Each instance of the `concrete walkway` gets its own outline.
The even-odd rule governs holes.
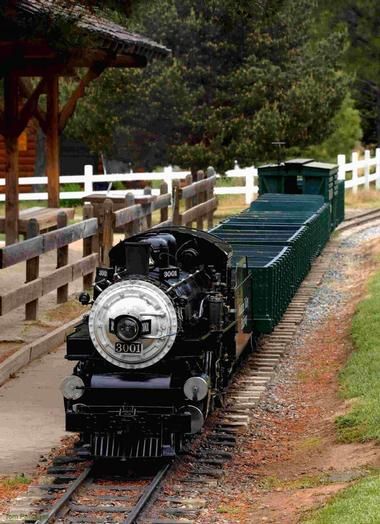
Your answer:
[[[68,434],[64,430],[64,412],[62,396],[59,387],[62,379],[72,371],[73,363],[64,360],[64,348],[62,347],[55,351],[33,362],[14,378],[5,383],[0,389],[0,475],[6,475],[33,472],[41,455],[50,451],[52,447],[59,445],[61,438]]]

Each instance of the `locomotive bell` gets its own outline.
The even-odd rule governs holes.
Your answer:
[[[177,334],[177,315],[173,304],[168,296],[159,288],[153,284],[144,280],[128,279],[111,285],[98,296],[89,314],[89,331],[91,339],[96,349],[104,359],[119,367],[127,369],[138,369],[150,366],[161,360],[169,351],[173,345]]]

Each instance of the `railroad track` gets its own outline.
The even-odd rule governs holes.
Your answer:
[[[52,466],[48,468],[47,474],[38,485],[31,485],[26,495],[17,499],[17,503],[2,523],[18,522],[26,524],[78,524],[91,523],[98,524],[113,523],[132,524],[137,523],[139,517],[151,499],[157,488],[169,469],[170,463],[155,465],[149,464],[149,473],[144,472],[144,476],[136,476],[120,471],[120,467],[110,469],[110,465],[103,466],[97,463],[82,462],[81,456],[75,455],[56,457]]]
[[[336,229],[338,232],[354,228],[358,226],[364,225],[368,223],[373,221],[380,220],[380,209],[377,208],[367,212],[362,213],[359,215],[345,219]]]
[[[224,407],[216,411],[208,422],[204,433],[187,446],[184,455],[176,461],[180,471],[183,464],[185,472],[169,474],[171,487],[167,490],[162,482],[171,465],[166,464],[147,477],[128,478],[112,474],[107,477],[95,471],[94,466],[75,454],[71,457],[57,457],[48,471],[47,483],[31,486],[26,496],[18,498],[7,520],[0,520],[0,524],[13,524],[17,522],[28,524],[47,524],[51,523],[74,524],[91,523],[156,524],[194,524],[207,504],[207,497],[211,490],[216,488],[223,476],[223,467],[231,459],[240,434],[248,425],[254,409],[273,377],[277,367],[288,349],[304,316],[305,310],[339,246],[339,240],[331,240],[316,261],[294,297],[282,319],[271,334],[261,337],[255,352],[251,354],[233,379],[227,393]],[[376,209],[348,219],[339,227],[340,231],[345,230],[380,219],[380,210]],[[155,502],[149,505],[153,497]]]

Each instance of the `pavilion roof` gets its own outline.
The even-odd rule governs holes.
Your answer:
[[[35,23],[43,28],[44,21],[53,25],[63,20],[66,24],[71,22],[81,29],[81,34],[87,37],[86,47],[101,49],[122,55],[136,55],[143,56],[147,59],[156,58],[162,58],[170,54],[170,50],[149,38],[129,31],[124,27],[106,19],[78,5],[61,3],[54,0],[14,0],[10,3],[12,7],[11,18],[23,37],[27,37],[22,31]]]

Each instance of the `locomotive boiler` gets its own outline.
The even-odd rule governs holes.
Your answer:
[[[62,384],[65,406],[67,430],[80,433],[82,442],[92,457],[126,458],[172,456],[181,448],[183,436],[200,431],[209,412],[223,401],[223,395],[235,364],[251,338],[251,284],[244,257],[232,264],[232,250],[228,243],[211,234],[182,227],[155,228],[120,242],[109,252],[110,268],[97,268],[92,300],[88,294],[82,294],[80,298],[83,304],[91,303],[91,308],[73,333],[68,336],[66,358],[77,362],[72,375],[66,378]]]

